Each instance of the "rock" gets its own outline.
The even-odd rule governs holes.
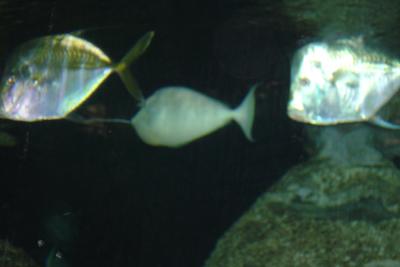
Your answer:
[[[397,265],[378,265],[373,262],[385,260],[390,263],[400,261],[400,193],[400,171],[389,161],[382,160],[378,165],[340,165],[328,159],[313,159],[291,169],[284,177],[267,192],[257,200],[253,207],[229,229],[219,241],[214,251],[206,262],[205,267],[227,266],[232,267],[322,267],[339,266],[343,267],[358,266],[399,266]]]
[[[0,240],[0,266],[3,267],[38,267],[38,266],[23,250],[13,246],[8,241],[4,240]]]

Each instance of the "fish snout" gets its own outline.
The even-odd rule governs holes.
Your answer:
[[[292,106],[289,105],[288,110],[287,108],[287,113],[290,119],[300,122],[306,123],[310,122],[309,121],[305,113],[304,114],[304,110],[300,110],[292,107]]]
[[[305,111],[305,106],[299,94],[293,94],[288,104],[287,109],[287,113],[290,118],[296,121],[303,122],[307,122],[307,115]]]

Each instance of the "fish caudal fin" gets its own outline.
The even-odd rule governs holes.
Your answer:
[[[154,36],[154,32],[150,31],[140,38],[133,47],[122,59],[115,67],[115,71],[118,73],[122,80],[128,91],[134,98],[140,102],[144,102],[144,98],[142,93],[136,80],[130,72],[128,67],[136,60],[145,52]]]
[[[255,112],[255,91],[258,85],[257,84],[253,86],[252,87],[247,95],[240,105],[234,110],[233,117],[235,121],[239,124],[245,135],[248,140],[253,141],[254,141],[253,137],[252,136],[252,130]]]
[[[125,55],[121,61],[127,65],[129,65],[142,55],[147,49],[151,42],[154,36],[154,31],[149,31],[139,39],[127,54]]]

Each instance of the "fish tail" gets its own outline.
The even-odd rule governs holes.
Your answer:
[[[239,124],[245,135],[248,140],[253,141],[254,141],[253,137],[252,136],[252,129],[254,120],[255,108],[255,91],[259,84],[255,84],[257,85],[252,86],[249,92],[246,96],[244,100],[242,102],[234,111],[233,117],[235,121]]]
[[[144,101],[144,98],[137,81],[129,71],[129,65],[139,58],[146,50],[151,42],[151,41],[154,36],[154,31],[149,31],[136,42],[135,44],[122,59],[114,68],[121,78],[129,93],[137,100],[141,103]]]

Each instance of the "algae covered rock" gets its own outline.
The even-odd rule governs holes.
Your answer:
[[[354,165],[338,164],[333,160],[316,158],[293,168],[275,185],[255,202],[252,208],[223,236],[205,265],[207,267],[227,266],[232,267],[259,267],[263,266],[274,267],[320,267],[339,266],[343,267],[358,266],[397,266],[400,261],[400,185],[400,171],[390,162],[382,159],[379,163],[368,165]]]
[[[13,246],[9,242],[4,240],[0,240],[0,266],[3,267],[36,267],[38,266],[23,250]]]

